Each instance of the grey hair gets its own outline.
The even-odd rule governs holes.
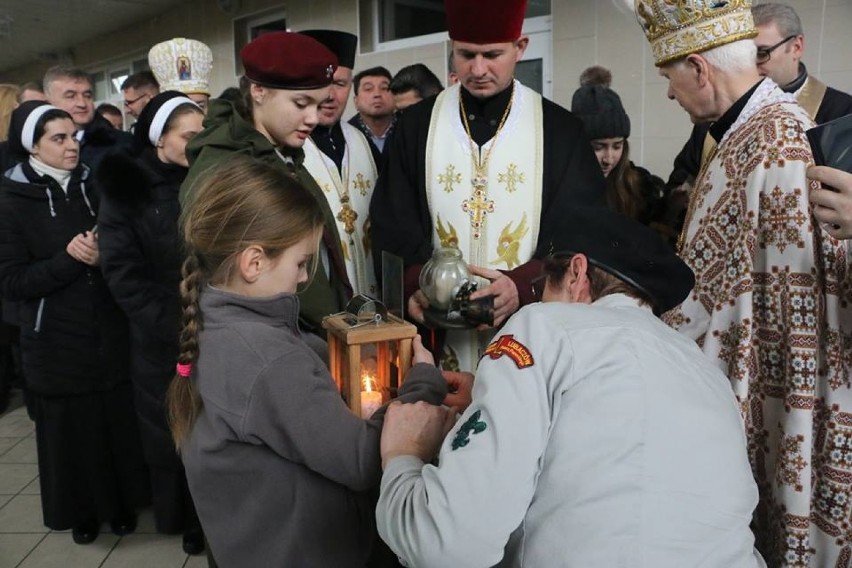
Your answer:
[[[94,86],[91,76],[85,71],[79,68],[67,66],[57,65],[48,69],[44,76],[43,81],[44,93],[49,94],[52,83],[58,79],[64,78],[68,79],[81,80],[88,82],[90,86]]]
[[[771,24],[775,24],[781,36],[785,38],[791,36],[798,36],[803,35],[803,28],[799,17],[795,11],[791,6],[779,3],[763,3],[752,7],[752,13],[756,27]]]
[[[722,45],[700,53],[707,61],[711,66],[722,72],[735,72],[756,69],[756,55],[757,49],[753,39],[745,39]]]

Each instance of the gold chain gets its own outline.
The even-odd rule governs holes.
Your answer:
[[[488,163],[491,152],[496,144],[498,135],[504,126],[513,103],[514,97],[514,85],[512,85],[512,91],[509,102],[504,112],[493,137],[493,141],[487,150],[484,156],[481,156],[477,150],[477,146],[472,136],[463,100],[463,93],[459,92],[460,107],[464,126],[471,148],[473,155],[478,157],[476,166],[477,174],[483,175]]]

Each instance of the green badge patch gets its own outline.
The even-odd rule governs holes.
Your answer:
[[[458,430],[452,442],[452,450],[456,450],[463,447],[467,446],[470,441],[470,435],[481,433],[488,427],[484,421],[480,421],[481,411],[477,409]]]

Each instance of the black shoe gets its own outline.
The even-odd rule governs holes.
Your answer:
[[[97,537],[99,533],[99,524],[95,521],[89,521],[78,524],[72,528],[72,537],[74,542],[81,545],[88,544],[94,541]]]
[[[184,532],[182,542],[182,548],[185,553],[189,555],[199,555],[205,551],[205,546],[203,534],[201,530],[197,528],[189,529]]]
[[[117,515],[113,520],[110,521],[110,527],[114,535],[122,536],[133,533],[136,529],[137,525],[137,516],[133,513],[125,513]]]

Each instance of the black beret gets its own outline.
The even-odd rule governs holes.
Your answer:
[[[591,140],[622,137],[627,138],[630,134],[630,120],[624,109],[618,94],[608,88],[598,85],[587,85],[580,88],[573,94],[571,111],[583,122],[587,136]]]
[[[334,54],[320,42],[305,35],[288,32],[271,32],[262,35],[242,48],[240,55],[245,71],[245,76],[253,82],[263,86],[276,89],[299,90],[317,89],[330,85],[338,63]]]
[[[337,57],[339,66],[346,67],[350,69],[354,69],[358,38],[355,34],[334,30],[317,29],[301,31],[298,33],[311,37],[326,46]]]
[[[568,210],[561,217],[561,222],[548,235],[542,235],[537,256],[585,254],[591,264],[613,275],[644,293],[654,301],[659,312],[665,312],[677,306],[688,296],[694,285],[694,273],[656,232],[636,221],[603,207],[575,207]]]

